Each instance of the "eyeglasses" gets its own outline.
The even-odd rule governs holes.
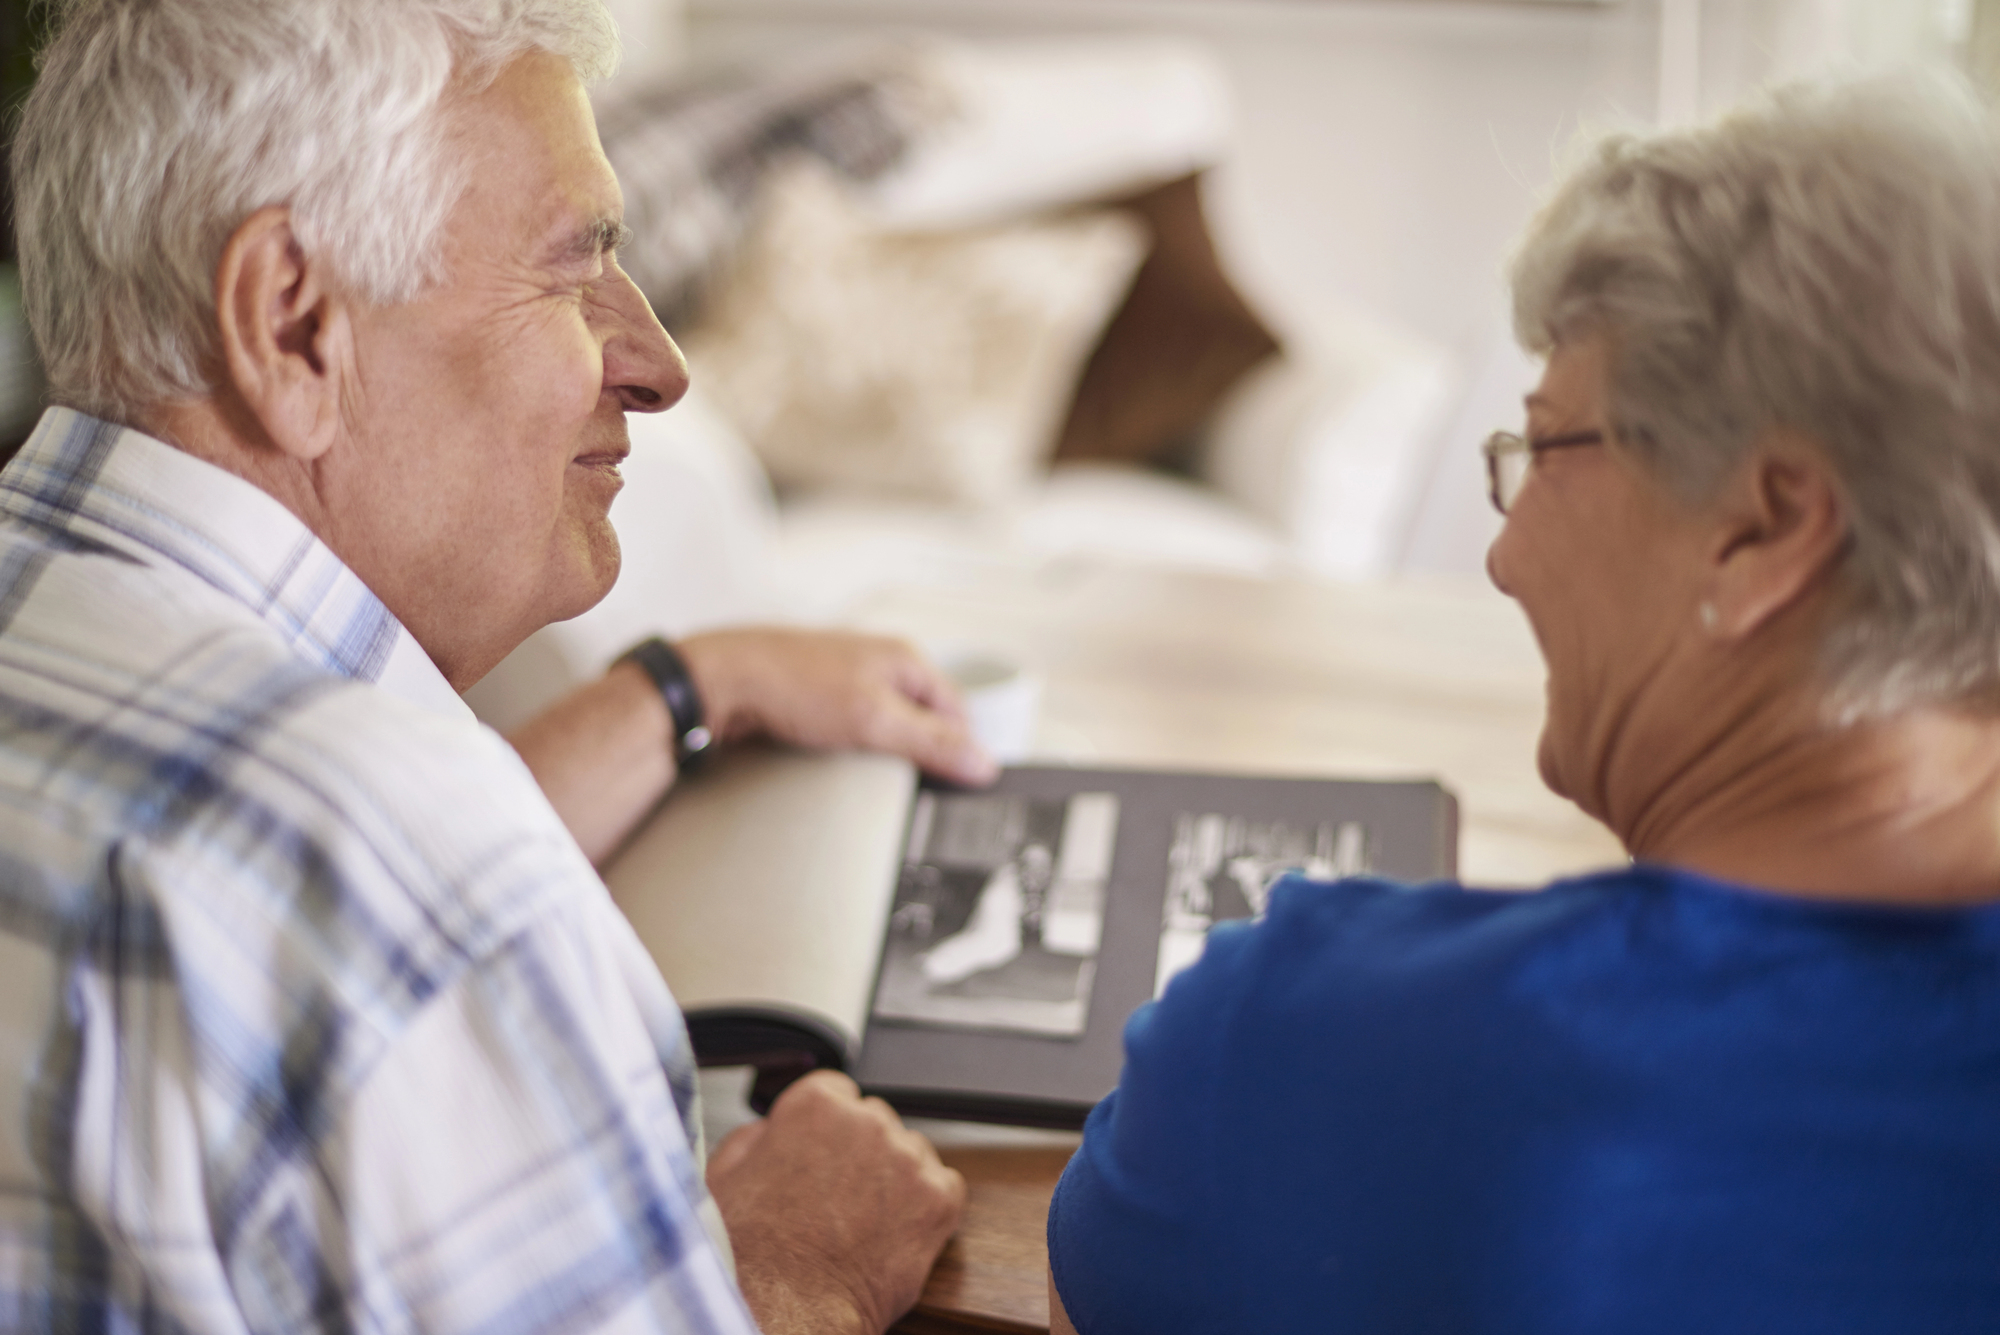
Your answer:
[[[1506,514],[1524,486],[1534,458],[1547,450],[1603,444],[1604,433],[1597,430],[1586,430],[1535,440],[1508,431],[1498,431],[1489,436],[1481,446],[1488,474],[1489,498],[1500,514]]]

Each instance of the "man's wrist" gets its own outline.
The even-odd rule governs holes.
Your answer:
[[[755,630],[722,630],[687,636],[675,645],[703,702],[707,724],[716,741],[734,741],[758,733],[761,725],[754,704],[762,687],[757,679],[757,670],[768,655]]]
[[[831,1282],[813,1284],[800,1282],[804,1277],[797,1274],[762,1274],[754,1270],[746,1275],[739,1266],[739,1286],[764,1335],[878,1335],[889,1324],[864,1308],[847,1286]]]
[[[698,760],[715,738],[700,689],[685,659],[672,644],[660,637],[651,637],[628,649],[617,661],[637,667],[650,680],[662,699],[669,716],[672,747],[677,764],[683,768]]]

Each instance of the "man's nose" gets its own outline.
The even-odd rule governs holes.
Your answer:
[[[623,271],[614,267],[605,276],[597,294],[610,326],[603,350],[605,387],[617,394],[625,411],[656,412],[670,408],[684,396],[690,383],[685,358],[657,318],[643,294]]]

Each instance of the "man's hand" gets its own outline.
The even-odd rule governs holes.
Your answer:
[[[777,629],[710,631],[677,644],[703,699],[708,725],[719,739],[759,735],[808,747],[875,749],[903,756],[940,778],[971,785],[990,783],[998,769],[970,734],[956,690],[938,669],[901,641],[846,633]],[[609,858],[674,780],[672,721],[651,679],[635,665],[625,661],[536,716],[508,737],[592,862]]]
[[[927,1139],[903,1126],[894,1112],[878,1099],[863,1099],[851,1079],[833,1072],[816,1072],[797,1081],[775,1102],[767,1119],[741,1128],[725,1140],[710,1159],[706,1180],[726,1222],[744,1296],[766,1335],[810,1332],[880,1334],[914,1305],[933,1262],[957,1224],[966,1197],[963,1177],[941,1163]]]
[[[905,756],[929,773],[953,782],[977,785],[992,781],[997,767],[970,734],[956,689],[935,666],[902,641],[849,633],[770,628],[715,631],[677,642],[705,705],[711,730],[721,739],[761,736],[812,748],[861,748]]]

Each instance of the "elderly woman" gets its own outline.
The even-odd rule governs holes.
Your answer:
[[[1508,516],[1489,571],[1526,611],[1550,667],[1543,776],[1622,837],[1633,865],[1521,895],[1363,881],[1281,883],[1259,923],[1215,931],[1203,960],[1130,1023],[1122,1087],[1098,1108],[1055,1198],[1048,1226],[1057,1330],[1123,1331],[1950,1331],[2000,1327],[2000,141],[1970,95],[1951,85],[1911,79],[1786,92],[1707,129],[1605,143],[1563,186],[1534,225],[1513,270],[1518,334],[1548,359],[1522,434],[1488,442],[1495,501]]]

